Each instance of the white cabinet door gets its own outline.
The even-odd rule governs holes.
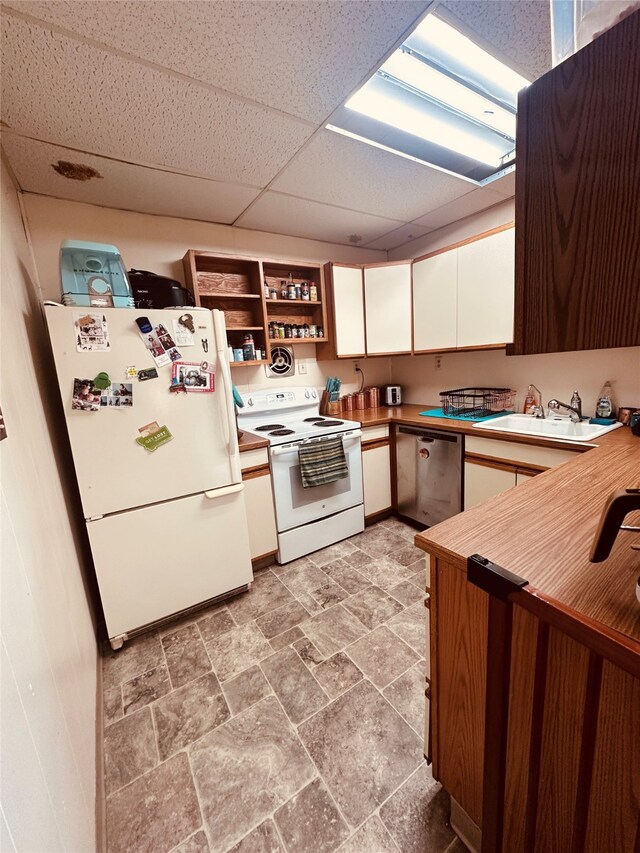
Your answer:
[[[490,498],[516,485],[516,478],[515,471],[507,471],[489,467],[465,461],[464,466],[464,509],[466,510],[481,503]]]
[[[411,333],[411,263],[407,263],[365,268],[364,277],[366,331],[366,343],[367,355],[399,353],[410,353],[412,348]]]
[[[361,356],[365,354],[365,339],[363,273],[361,268],[347,267],[332,265],[333,298],[336,353],[338,357]]]
[[[513,341],[514,283],[514,228],[509,229],[458,247],[458,288],[457,347],[465,347],[507,343]]]
[[[277,550],[277,538],[274,507],[271,484],[271,477],[268,472],[263,475],[249,478],[243,481],[245,489],[245,500],[251,559],[255,559],[273,553]]]
[[[453,348],[457,347],[457,250],[454,249],[419,261],[413,264],[413,303],[414,351]]]
[[[363,448],[362,457],[365,517],[389,508],[391,504],[390,446],[386,445],[367,450]]]

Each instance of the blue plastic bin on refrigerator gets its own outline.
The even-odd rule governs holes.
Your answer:
[[[132,291],[120,253],[114,245],[68,240],[62,243],[60,251],[60,263],[62,303],[67,306],[98,307],[102,308],[111,307],[135,308],[134,300]]]

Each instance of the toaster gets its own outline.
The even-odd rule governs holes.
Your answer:
[[[402,404],[402,388],[398,385],[388,385],[383,387],[382,392],[382,405],[389,406],[398,406]]]

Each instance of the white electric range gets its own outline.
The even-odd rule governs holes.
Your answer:
[[[242,394],[244,408],[238,410],[238,425],[242,429],[268,439],[278,542],[277,562],[285,563],[361,532],[364,528],[364,517],[360,422],[319,415],[319,392],[314,388],[283,388],[272,390],[264,390]],[[298,446],[310,442],[321,442],[341,434],[349,473],[347,477],[332,483],[303,489],[298,459]]]

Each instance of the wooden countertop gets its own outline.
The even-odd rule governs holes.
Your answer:
[[[631,550],[631,543],[640,544],[640,534],[621,531],[609,558],[601,564],[591,564],[588,557],[604,503],[613,490],[628,487],[640,487],[640,440],[625,427],[612,431],[594,441],[581,443],[481,430],[464,421],[420,416],[420,412],[437,406],[424,404],[365,410],[352,413],[364,427],[387,423],[398,423],[425,426],[486,438],[576,451],[575,458],[536,477],[416,536],[415,542],[420,548],[465,570],[467,557],[476,552],[529,581],[531,586],[568,608],[625,635],[640,645],[640,607],[635,596],[635,585],[640,572],[640,551]],[[639,512],[626,517],[626,524],[640,525]]]
[[[478,553],[527,580],[531,586],[571,610],[618,632],[640,644],[640,607],[635,596],[635,585],[640,572],[640,552],[631,549],[632,542],[640,544],[637,533],[621,531],[608,560],[597,564],[590,563],[588,557],[604,503],[611,492],[617,489],[640,486],[640,441],[631,435],[632,442],[605,445],[575,458],[417,535],[415,541],[418,547],[465,570],[467,556]],[[627,516],[626,524],[640,524],[639,512]]]
[[[239,449],[240,453],[269,446],[269,442],[268,439],[259,437],[257,435],[241,430],[242,434],[239,440]]]

